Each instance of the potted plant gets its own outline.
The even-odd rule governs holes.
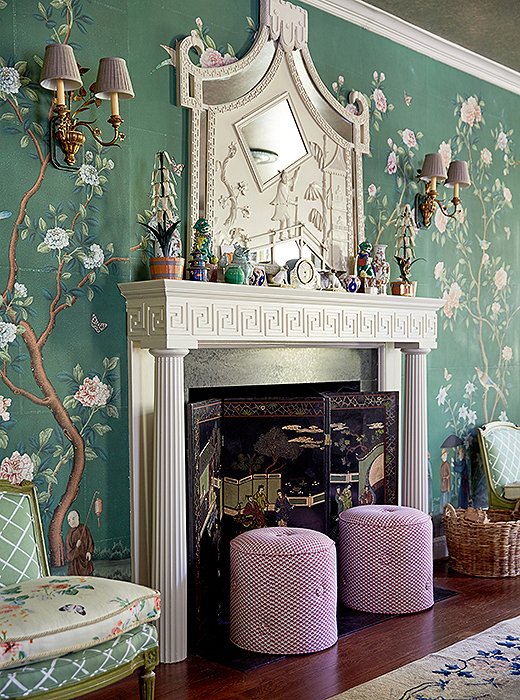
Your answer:
[[[166,151],[162,151],[155,154],[154,165],[152,173],[150,195],[152,216],[147,223],[140,222],[150,233],[154,240],[155,256],[150,257],[149,262],[150,274],[152,279],[182,279],[184,270],[184,259],[182,255],[182,246],[178,227],[180,222],[176,202],[175,175],[181,175],[184,165],[175,163]]]
[[[391,282],[391,291],[393,295],[415,297],[417,285],[416,281],[411,280],[410,273],[412,265],[421,258],[415,258],[415,239],[417,228],[410,206],[407,204],[402,208],[401,221],[398,230],[396,244],[396,250],[397,254],[393,256],[398,265],[400,272],[400,280]]]

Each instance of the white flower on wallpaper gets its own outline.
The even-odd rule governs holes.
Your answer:
[[[444,261],[440,261],[435,265],[434,270],[434,276],[437,280],[441,278],[444,272]]]
[[[0,349],[6,348],[8,344],[12,343],[16,339],[17,333],[17,327],[15,324],[8,322],[0,321]]]
[[[11,399],[0,395],[0,418],[5,422],[10,421],[10,414],[8,410],[11,405],[12,401]]]
[[[479,124],[482,120],[482,116],[481,105],[475,96],[471,96],[463,101],[460,110],[460,120],[471,127]]]
[[[491,309],[493,318],[496,318],[500,312],[502,307],[501,306],[499,302],[493,302],[491,306]]]
[[[0,68],[0,91],[9,95],[18,93],[21,86],[20,73],[13,67],[5,66]]]
[[[90,163],[85,163],[80,166],[78,174],[80,179],[83,183],[88,185],[95,186],[100,184],[99,174],[96,168]]]
[[[504,199],[508,205],[511,205],[512,199],[512,194],[511,190],[507,187],[504,186],[502,191]]]
[[[461,288],[457,282],[453,282],[447,292],[444,292],[443,299],[444,303],[443,308],[444,313],[448,318],[452,318],[455,310],[457,310],[460,306],[460,300],[463,294],[463,292]]]
[[[375,198],[377,194],[377,188],[375,184],[372,183],[368,186],[367,190],[368,196],[372,198]]]
[[[511,361],[513,357],[513,352],[511,347],[507,345],[503,347],[501,355],[502,355],[502,359],[507,362]]]
[[[97,244],[92,244],[89,249],[90,255],[84,257],[83,262],[85,268],[89,269],[93,269],[101,267],[103,265],[105,256],[103,251],[101,247]]]
[[[61,250],[69,245],[69,236],[70,232],[66,230],[61,227],[54,227],[47,230],[44,239],[44,244],[50,249]]]
[[[10,457],[5,457],[0,464],[0,478],[7,480],[13,484],[17,485],[26,480],[31,482],[33,478],[34,466],[29,454],[21,454],[17,451],[14,451]]]
[[[476,387],[474,383],[470,381],[468,381],[465,386],[464,389],[465,394],[469,396],[475,392],[476,391]]]
[[[480,159],[483,165],[487,166],[491,165],[492,161],[492,155],[491,151],[487,148],[485,147],[481,150],[480,155]]]
[[[439,233],[444,234],[448,225],[449,220],[439,207],[436,207],[434,218],[434,222],[435,226]]]
[[[439,146],[438,152],[441,156],[443,165],[447,172],[448,167],[452,160],[452,151],[451,144],[444,141],[443,140]]]
[[[14,285],[14,294],[15,298],[26,298],[27,296],[27,288],[24,284],[17,282]]]
[[[440,387],[439,391],[436,398],[437,402],[439,406],[444,405],[448,395],[448,391],[447,387]]]
[[[506,151],[508,144],[508,137],[506,133],[502,130],[500,130],[497,136],[496,143],[496,148],[497,150]]]
[[[404,144],[409,148],[413,148],[417,147],[417,140],[415,132],[411,129],[405,128],[401,133],[402,139]]]
[[[106,384],[102,382],[98,375],[91,377],[86,377],[74,395],[74,398],[78,401],[85,407],[96,409],[105,406],[108,402],[111,396],[111,388]]]

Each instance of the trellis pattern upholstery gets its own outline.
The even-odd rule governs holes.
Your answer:
[[[418,509],[401,506],[379,505],[367,505],[350,508],[339,515],[339,598],[345,606],[366,612],[388,614],[399,614],[419,612],[433,606],[433,528],[431,518]]]
[[[504,498],[502,489],[505,485],[520,482],[520,427],[508,422],[495,421],[479,428],[478,433],[479,444],[488,488],[488,505],[492,508],[514,508],[515,500]]]
[[[156,629],[149,623],[159,617],[160,599],[158,591],[134,584],[95,577],[49,576],[40,518],[34,485],[26,481],[19,486],[0,480],[0,700],[11,698],[40,698],[71,700],[115,682],[141,667],[140,686],[140,700],[153,700],[155,675],[153,670],[159,660]]]

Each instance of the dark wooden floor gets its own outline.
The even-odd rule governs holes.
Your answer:
[[[365,630],[340,639],[337,645],[324,652],[278,661],[253,671],[242,673],[193,656],[178,664],[160,665],[157,672],[156,700],[163,700],[324,700],[334,695],[479,632],[500,621],[520,615],[520,577],[509,579],[486,579],[467,577],[448,570],[445,562],[436,564],[435,584],[440,587],[460,591],[460,595],[436,604],[433,609],[422,613],[390,619]],[[88,696],[89,700],[132,700],[139,697],[137,674],[107,689]]]

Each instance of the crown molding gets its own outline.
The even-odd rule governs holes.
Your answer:
[[[520,73],[416,26],[385,11],[367,4],[361,0],[305,0],[306,4],[317,8],[377,34],[438,61],[514,93],[520,95]]]

